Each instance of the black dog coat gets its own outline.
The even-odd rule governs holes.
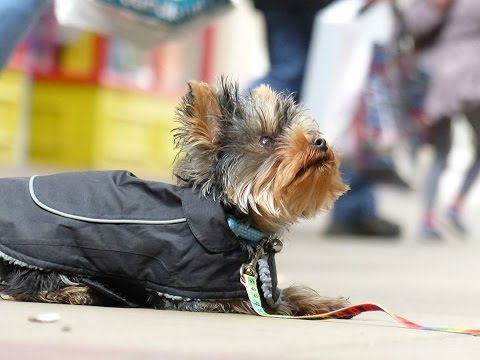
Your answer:
[[[112,295],[120,293],[128,305],[140,305],[146,289],[183,298],[215,299],[247,298],[246,292],[239,280],[239,272],[241,265],[249,261],[249,254],[245,247],[240,245],[240,240],[228,227],[224,210],[218,202],[200,197],[199,193],[190,188],[143,180],[126,171],[69,173],[27,178],[6,178],[0,180],[0,257],[20,265],[74,275],[85,283],[101,290],[105,286],[105,293]],[[272,255],[270,265],[274,286],[276,282],[274,264]]]

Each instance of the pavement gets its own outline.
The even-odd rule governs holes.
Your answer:
[[[0,301],[0,353],[3,359],[70,359],[138,360],[143,359],[277,359],[451,359],[478,359],[480,355],[480,337],[407,329],[385,314],[380,312],[364,314],[350,320],[327,320],[317,321],[273,319],[244,315],[192,313],[143,309],[125,309]],[[416,224],[419,212],[419,194],[415,187],[410,193],[382,187],[379,194],[381,213],[403,225],[403,237],[397,241],[348,237],[328,238],[321,234],[328,219],[328,214],[295,225],[285,237],[285,247],[277,258],[280,285],[307,284],[327,296],[348,296],[351,303],[375,302],[406,318],[423,325],[480,329],[480,270],[478,258],[480,253],[479,188],[475,188],[468,206],[471,236],[462,238],[445,225],[447,237],[441,242],[421,242],[416,235]],[[456,171],[448,174],[442,188],[440,201],[442,205],[458,178]],[[58,313],[61,319],[53,323],[35,323],[28,319],[42,313]],[[40,171],[29,169],[0,169],[0,174],[23,175]]]

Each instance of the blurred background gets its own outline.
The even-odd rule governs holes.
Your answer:
[[[130,41],[93,32],[65,27],[58,24],[52,4],[32,30],[16,48],[0,78],[0,163],[3,168],[42,167],[57,169],[130,169],[140,176],[170,177],[171,167],[175,154],[171,132],[175,125],[175,107],[186,90],[188,80],[214,82],[219,75],[224,74],[245,84],[266,70],[267,63],[260,34],[262,30],[260,17],[247,1],[234,8],[227,10],[207,24],[153,47],[143,48]]]

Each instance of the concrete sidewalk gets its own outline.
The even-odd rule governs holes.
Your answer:
[[[476,337],[405,329],[384,313],[363,314],[351,320],[312,321],[273,319],[242,315],[186,313],[143,309],[123,309],[24,303],[0,301],[0,349],[3,359],[67,359],[71,360],[84,359],[280,359],[474,359],[480,358],[480,338]],[[382,212],[405,224],[404,238],[399,242],[375,241],[364,239],[327,239],[319,234],[326,221],[326,215],[297,225],[286,236],[284,250],[278,257],[279,278],[283,287],[292,283],[304,283],[329,296],[349,296],[352,303],[374,302],[385,306],[392,311],[422,325],[480,328],[480,269],[478,260],[480,252],[480,224],[473,214],[469,219],[474,226],[471,232],[477,236],[462,240],[452,232],[443,243],[422,243],[415,238],[415,226],[418,209],[418,194],[382,190],[381,195]],[[27,319],[31,316],[54,311],[61,315],[61,320],[51,324],[32,323]],[[472,214],[479,213],[474,203]]]

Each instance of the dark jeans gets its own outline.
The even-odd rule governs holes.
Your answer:
[[[290,13],[285,11],[269,10],[265,10],[263,13],[265,19],[267,42],[270,64],[270,69],[267,75],[251,84],[249,88],[254,88],[264,83],[268,84],[274,90],[278,92],[294,92],[296,101],[298,102],[300,95],[312,30],[315,16],[315,12],[307,13],[302,12],[294,13]]]
[[[342,177],[344,180],[351,188],[347,193],[339,198],[335,204],[333,209],[332,218],[333,222],[352,223],[364,222],[372,219],[377,216],[376,201],[374,189],[374,184],[354,169],[343,164],[341,168]]]

